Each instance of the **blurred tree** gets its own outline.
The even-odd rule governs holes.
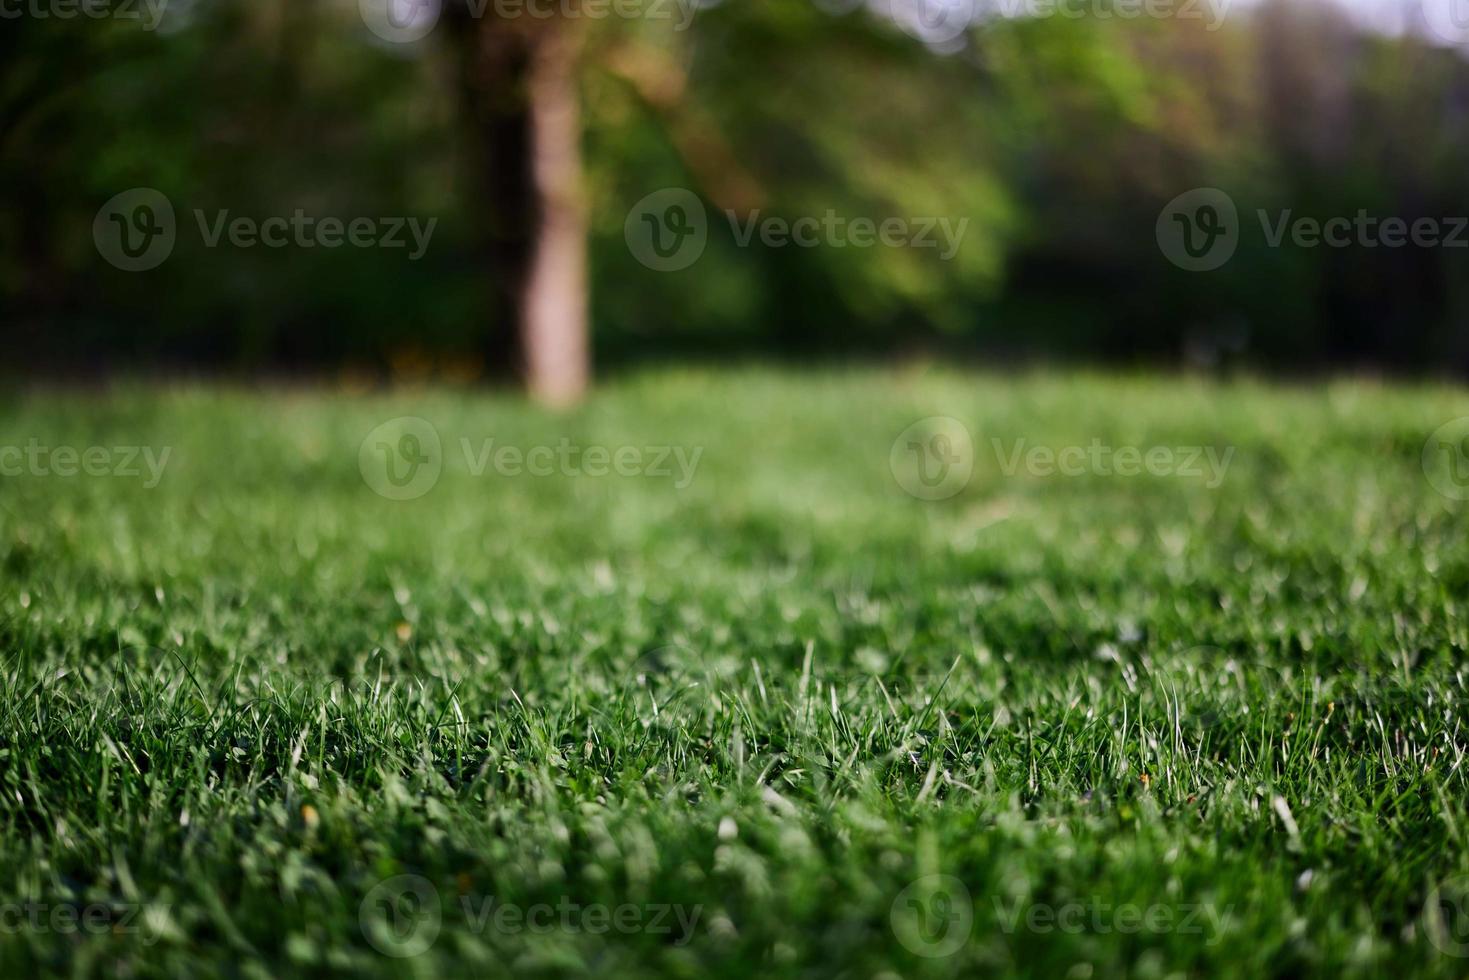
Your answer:
[[[573,9],[548,17],[498,17],[496,7],[457,1],[445,10],[458,70],[458,85],[487,239],[493,294],[502,320],[512,321],[531,394],[553,405],[576,403],[586,389],[590,372],[587,273],[587,217],[581,158],[580,57],[583,44],[581,22]]]
[[[630,16],[537,0],[539,17],[513,1],[447,0],[437,29],[416,43],[391,43],[369,27],[355,0],[171,0],[155,32],[123,19],[9,19],[0,31],[0,325],[16,365],[80,368],[203,366],[254,372],[345,367],[352,376],[469,378],[521,368],[541,399],[570,402],[586,382],[592,338],[602,363],[710,356],[809,357],[917,352],[1216,362],[1221,351],[1266,365],[1469,369],[1469,249],[1267,247],[1255,215],[1453,217],[1469,210],[1469,59],[1416,37],[1361,34],[1321,0],[1271,0],[1212,25],[1201,20],[997,16],[988,5],[962,35],[936,44],[902,16],[900,0],[648,0]],[[412,216],[439,221],[430,249],[416,259],[386,248],[240,248],[203,242],[196,215],[265,218],[302,211],[311,217]],[[967,219],[967,233],[952,256],[917,247],[772,247],[732,233],[734,223],[825,217]],[[1199,185],[1228,189],[1245,224],[1234,259],[1207,275],[1174,269],[1157,249],[1153,225],[1167,200]],[[169,261],[142,275],[109,267],[91,239],[102,202],[132,187],[154,187],[175,202],[180,235]],[[671,187],[692,189],[708,211],[708,245],[695,265],[671,274],[641,266],[623,236],[632,203]]]

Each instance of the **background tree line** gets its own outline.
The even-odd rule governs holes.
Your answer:
[[[14,369],[77,372],[124,368],[289,372],[330,370],[468,379],[512,375],[527,359],[524,289],[551,201],[565,202],[586,250],[584,295],[548,313],[553,322],[582,302],[599,364],[707,357],[812,358],[937,353],[1001,360],[1035,358],[1462,372],[1469,367],[1466,249],[1271,248],[1256,231],[1256,209],[1326,218],[1361,211],[1412,218],[1469,215],[1469,63],[1452,47],[1360,31],[1326,2],[1279,0],[1231,13],[1217,32],[1204,19],[984,18],[953,44],[931,45],[905,32],[885,2],[858,8],[808,0],[726,0],[682,18],[560,17],[549,23],[474,16],[451,0],[436,30],[418,44],[390,44],[367,30],[355,0],[172,0],[157,31],[123,20],[10,19],[0,31],[0,310]],[[421,261],[383,249],[208,248],[190,228],[195,209],[264,218],[300,209],[319,216],[437,216],[440,225]],[[741,247],[725,217],[822,215],[968,218],[961,249],[947,262],[934,249]],[[130,275],[101,262],[90,236],[97,208],[119,190],[156,186],[177,205],[181,231],[173,257],[156,271]],[[1207,275],[1178,270],[1159,253],[1153,227],[1165,202],[1196,185],[1225,188],[1237,202],[1245,231],[1233,261]],[[623,222],[633,203],[663,186],[693,189],[710,212],[708,249],[691,269],[663,274],[640,265],[623,240]],[[538,98],[564,101],[578,158],[568,197],[537,183],[531,119]],[[570,270],[547,295],[567,301],[577,259]]]

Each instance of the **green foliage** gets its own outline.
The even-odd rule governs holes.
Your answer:
[[[1461,116],[1469,91],[1466,60],[1414,38],[1356,34],[1330,6],[1274,3],[1213,20],[1046,17],[978,22],[953,52],[941,53],[904,34],[878,6],[833,15],[809,0],[731,0],[703,9],[645,5],[666,17],[587,19],[582,73],[596,338],[604,362],[694,352],[843,353],[919,348],[1155,359],[1244,357],[1275,365],[1364,363],[1422,370],[1463,368],[1466,362],[1464,249],[1268,248],[1254,215],[1260,209],[1322,219],[1368,211],[1381,216],[1451,218],[1469,213],[1469,149]],[[510,327],[492,320],[480,213],[445,24],[418,45],[388,45],[366,30],[354,3],[282,0],[242,5],[170,3],[156,33],[120,20],[11,20],[0,45],[0,276],[7,327],[27,357],[60,363],[176,360],[244,368],[386,364],[410,355],[460,364],[504,355],[492,340]],[[418,263],[382,249],[205,248],[193,212],[262,218],[303,210],[314,216],[438,218],[431,250]],[[933,249],[739,246],[726,211],[735,218],[947,219],[967,222],[959,249],[946,261]],[[174,200],[184,232],[173,258],[148,275],[124,274],[104,263],[91,242],[91,219],[110,196],[133,186],[156,187]],[[1232,262],[1207,276],[1175,269],[1158,250],[1153,225],[1166,201],[1199,185],[1230,192],[1247,231]],[[622,224],[633,204],[662,187],[691,187],[710,213],[710,244],[696,265],[676,274],[647,270],[628,251]],[[629,64],[660,80],[662,102],[629,78]]]

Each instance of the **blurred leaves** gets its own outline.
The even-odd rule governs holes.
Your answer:
[[[1282,0],[1220,20],[1061,16],[977,21],[960,43],[936,50],[902,33],[882,5],[842,12],[803,0],[729,0],[709,6],[643,5],[641,18],[587,17],[583,83],[597,342],[603,360],[703,352],[818,353],[936,349],[1303,364],[1369,363],[1403,368],[1463,368],[1469,359],[1462,252],[1449,249],[1270,249],[1252,223],[1258,209],[1320,217],[1357,214],[1447,217],[1469,213],[1469,65],[1454,52],[1412,38],[1363,35],[1327,4]],[[445,26],[411,46],[377,39],[347,0],[275,0],[247,5],[199,0],[169,4],[156,31],[125,19],[10,19],[0,48],[0,310],[25,359],[74,368],[113,363],[202,363],[241,368],[352,365],[374,370],[409,360],[497,370],[473,181]],[[438,217],[438,234],[421,262],[376,249],[206,248],[194,213],[238,216]],[[754,215],[788,221],[825,217],[968,221],[951,260],[940,249],[741,246],[732,226]],[[1234,261],[1209,276],[1175,270],[1159,252],[1152,229],[1162,204],[1196,186],[1220,186],[1235,198],[1246,229]],[[139,277],[108,267],[91,242],[91,221],[102,202],[132,186],[154,186],[172,198],[181,221],[177,251],[161,269]],[[696,265],[675,275],[650,271],[628,253],[622,225],[632,204],[661,187],[690,187],[709,208],[710,245]]]

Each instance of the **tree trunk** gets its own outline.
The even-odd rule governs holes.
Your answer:
[[[459,86],[471,166],[481,198],[477,209],[482,218],[495,322],[513,326],[513,350],[533,397],[558,407],[573,404],[584,394],[590,373],[587,311],[586,214],[582,185],[577,69],[579,36],[574,18],[497,18],[491,13],[476,19],[463,12],[451,21],[460,50]],[[490,357],[505,359],[504,331],[488,345]]]
[[[580,144],[581,133],[576,71],[579,40],[570,28],[553,30],[533,50],[528,79],[531,125],[531,178],[534,194],[536,223],[529,266],[520,301],[521,332],[529,387],[534,396],[554,406],[576,403],[585,393],[589,372],[586,251],[587,223],[583,196]]]

